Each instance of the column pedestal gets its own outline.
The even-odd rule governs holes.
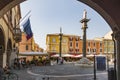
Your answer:
[[[85,57],[82,57],[79,62],[78,61],[75,65],[83,67],[93,67],[93,65],[91,61]]]

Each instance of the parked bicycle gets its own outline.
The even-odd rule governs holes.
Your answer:
[[[2,75],[2,80],[18,80],[18,75],[16,73],[10,72],[10,73]]]
[[[2,71],[1,77],[2,75],[2,80],[18,80],[18,75],[17,74],[12,72],[10,67],[7,65],[2,69],[1,67],[1,73]]]

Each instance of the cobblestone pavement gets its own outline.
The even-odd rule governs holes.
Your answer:
[[[64,65],[60,65],[44,66],[35,66],[31,68],[18,70],[15,70],[13,71],[19,75],[19,80],[94,80],[93,69],[93,67],[83,67],[77,66],[73,64],[62,64]],[[107,72],[105,71],[97,71],[96,77],[97,75],[97,80],[107,80]],[[46,79],[43,79],[44,78]]]

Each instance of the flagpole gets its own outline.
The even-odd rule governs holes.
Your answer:
[[[19,21],[15,27],[20,24],[20,22],[24,20],[26,17],[27,16],[29,15],[31,11],[31,10]],[[28,16],[30,17],[32,15]]]
[[[18,21],[18,23],[14,27],[16,29],[17,27],[20,24],[21,21],[23,21],[26,18],[26,16],[28,16],[30,14],[31,11],[28,12],[21,20]],[[17,48],[18,48],[17,57],[18,58],[18,54],[19,54],[19,43],[17,43],[18,45]],[[16,33],[16,30],[15,30],[15,33]],[[30,16],[29,16],[30,17]],[[9,32],[9,31],[8,31]],[[9,33],[8,34],[9,34]],[[9,36],[9,35],[8,35]],[[16,45],[16,44],[15,45]]]
[[[31,10],[20,20],[20,21],[24,20],[29,13],[30,15]],[[30,17],[30,16],[29,15],[29,17]]]

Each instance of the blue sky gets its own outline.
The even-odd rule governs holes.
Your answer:
[[[60,32],[60,27],[62,27],[62,30],[63,34],[71,34],[78,35],[82,37],[82,28],[81,30],[82,24],[81,25],[80,21],[82,18],[84,9],[88,10],[87,11],[87,18],[90,19],[91,19],[88,23],[87,35],[87,39],[92,39],[96,37],[102,37],[108,32],[111,30],[109,26],[106,22],[98,13],[88,6],[76,0],[28,0],[22,3],[21,4],[21,9],[22,17],[23,17],[30,11],[32,12],[27,16],[31,15],[30,16],[31,27],[34,35],[35,41],[35,42],[39,44],[39,46],[45,49],[46,47],[46,36],[47,34],[58,33]],[[23,21],[21,23],[25,21],[23,19]],[[21,27],[22,29],[22,26]]]

